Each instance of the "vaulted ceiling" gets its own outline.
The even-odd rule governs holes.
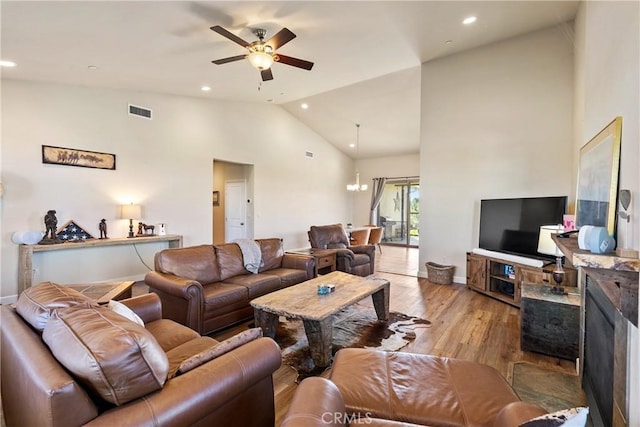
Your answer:
[[[7,1],[1,3],[1,59],[17,62],[16,68],[2,68],[2,77],[154,92],[235,101],[278,104],[351,157],[363,158],[415,153],[419,151],[420,71],[421,63],[551,26],[566,26],[569,38],[571,31],[567,22],[575,18],[578,1],[228,1]],[[281,54],[314,61],[313,70],[307,71],[277,63],[272,66],[274,80],[262,82],[258,71],[244,60],[221,65],[212,64],[211,60],[245,53],[245,48],[208,29],[217,24],[249,42],[257,40],[251,29],[262,28],[267,31],[267,39],[285,26],[298,36],[278,50]],[[356,141],[356,123],[361,124],[359,150],[348,147]],[[463,26],[462,19],[476,15],[477,22]],[[201,86],[209,86],[211,90],[203,93]],[[299,106],[306,102],[310,108],[304,110]]]

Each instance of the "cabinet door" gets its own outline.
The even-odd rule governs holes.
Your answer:
[[[472,254],[467,254],[467,285],[474,288],[482,291],[486,291],[486,276],[487,260],[483,257],[479,257]]]
[[[551,279],[551,274],[541,269],[533,269],[521,267],[520,270],[520,283],[549,284],[549,280]]]

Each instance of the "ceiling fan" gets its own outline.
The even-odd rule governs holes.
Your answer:
[[[296,37],[296,35],[285,27],[265,42],[266,29],[254,29],[253,33],[260,39],[251,43],[244,40],[225,29],[220,26],[212,26],[211,30],[246,48],[249,52],[246,54],[224,58],[212,61],[212,63],[219,65],[240,60],[247,58],[254,67],[259,70],[263,81],[273,80],[273,75],[270,67],[274,62],[278,62],[310,71],[315,63],[293,57],[285,56],[275,51]]]

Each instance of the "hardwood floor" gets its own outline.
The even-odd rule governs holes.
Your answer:
[[[382,254],[377,251],[376,276],[389,280],[391,284],[390,310],[429,319],[433,323],[431,328],[420,328],[416,330],[416,339],[401,350],[406,352],[453,357],[480,362],[495,367],[510,383],[514,362],[524,361],[569,373],[575,373],[575,364],[569,361],[520,350],[519,339],[520,331],[519,310],[515,308],[470,290],[463,284],[438,285],[416,277],[418,250],[398,247],[382,246]],[[282,418],[286,412],[296,387],[296,373],[284,364],[274,375],[276,414],[276,426],[280,426]]]

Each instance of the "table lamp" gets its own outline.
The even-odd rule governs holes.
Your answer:
[[[552,234],[564,233],[564,229],[562,225],[545,225],[540,227],[538,246],[537,251],[543,254],[556,256],[556,265],[553,271],[552,275],[556,285],[551,288],[551,292],[555,294],[565,294],[564,288],[560,286],[563,281],[565,273],[562,266],[562,253],[552,239]]]
[[[121,205],[121,212],[120,219],[129,219],[129,233],[127,237],[130,238],[136,237],[133,231],[133,219],[141,219],[141,206],[136,204],[131,203],[133,204]]]

